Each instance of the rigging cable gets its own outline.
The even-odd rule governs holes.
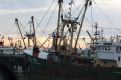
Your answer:
[[[121,30],[121,29],[117,28],[107,28],[103,27],[99,27],[97,28],[109,29]]]
[[[48,40],[51,36],[51,34],[52,34],[58,29],[56,28],[47,38],[44,43],[42,43],[40,47],[42,47]]]
[[[57,7],[57,5],[54,10],[50,16],[50,17],[45,26],[49,27],[48,26],[49,24],[49,20],[50,21],[52,16],[53,16],[55,11]],[[45,48],[43,44],[42,46],[42,44],[38,39],[39,44],[40,42],[41,47]],[[46,29],[48,28],[42,28],[44,29],[42,30]],[[41,36],[41,38],[42,38],[42,37]],[[50,37],[49,36],[49,38],[50,38]],[[48,39],[47,38],[47,40],[48,40]],[[45,40],[45,42],[46,42],[46,41]]]
[[[47,31],[47,29],[49,26],[47,25],[49,25],[52,18],[56,10],[58,5],[56,5],[53,11],[45,25],[45,27],[43,27],[42,32],[44,32],[44,30]],[[49,28],[49,30],[50,30],[50,29]]]
[[[40,45],[42,45],[41,47],[45,49],[44,44],[43,46],[42,44],[37,38],[37,43],[38,41]]]
[[[97,6],[102,13],[106,18],[112,26],[112,27],[117,28],[109,18],[104,12],[98,4],[93,0],[93,1]],[[118,29],[116,30],[120,33],[121,33]]]
[[[92,36],[93,34],[93,27],[94,29],[93,22],[93,6],[91,4],[91,18],[92,30]]]
[[[83,4],[83,7],[81,8],[81,10],[79,10],[79,8],[81,6],[81,4],[79,5],[79,7],[76,7],[76,5],[73,6],[79,11],[79,13],[77,17],[77,21],[82,12],[84,7],[84,4]],[[83,2],[84,3],[84,2]]]
[[[56,9],[58,5],[56,5],[46,24],[45,24],[45,27],[43,28],[43,30],[41,30],[41,33],[43,34],[43,32],[45,30],[45,33],[47,29],[50,22],[56,10]],[[40,41],[38,40],[41,46],[45,48],[44,45],[42,45],[42,43],[40,43]],[[45,28],[45,27],[47,27]],[[41,37],[42,38],[42,37]]]
[[[62,12],[68,13],[68,10],[66,9],[66,5],[63,4],[63,9],[64,11]]]
[[[48,12],[55,1],[56,0],[53,0],[51,4],[45,13],[40,21],[37,26],[35,30],[37,30],[37,29],[42,21],[43,21]]]
[[[22,32],[26,32],[27,29],[26,28],[18,19],[18,22],[20,26],[22,29],[20,29],[24,31]],[[22,26],[23,26],[23,27],[22,28]]]
[[[57,31],[57,27],[48,37],[45,41],[40,47],[42,47],[48,40],[52,35],[54,33]],[[63,24],[61,22],[61,24],[59,26]]]
[[[86,17],[85,15],[86,22],[87,21],[91,26],[92,24]],[[75,4],[74,6],[80,13],[80,10],[78,8],[78,6],[77,8]],[[73,14],[74,14],[74,13],[73,12]]]

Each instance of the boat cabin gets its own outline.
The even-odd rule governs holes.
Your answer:
[[[98,66],[111,67],[121,67],[121,43],[120,42],[106,41],[99,41],[101,42],[97,42],[94,44],[95,50],[94,65],[94,66]]]

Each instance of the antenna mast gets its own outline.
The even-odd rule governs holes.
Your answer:
[[[95,35],[95,42],[99,41],[98,40],[98,34],[99,36],[98,29],[98,22],[95,22],[95,31],[96,31],[94,35]]]

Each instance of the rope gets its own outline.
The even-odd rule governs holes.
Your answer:
[[[112,27],[117,28],[109,18],[104,12],[98,4],[93,0],[94,2],[102,13],[106,18],[112,26]],[[117,31],[120,33],[121,33],[118,29]]]
[[[45,27],[43,27],[43,29],[41,30],[41,34],[45,34],[43,33],[44,30],[46,32],[47,29],[49,24],[56,10],[57,7],[57,5],[55,6],[54,10],[50,16],[46,24],[45,24]],[[38,40],[39,43],[40,43],[41,47],[44,47],[45,48],[44,45],[42,45],[42,43],[40,43],[40,41]],[[43,36],[41,36],[41,40],[43,38]],[[46,27],[46,28],[45,27]]]
[[[76,5],[74,5],[77,11],[78,9],[79,13],[77,17],[77,19],[78,19],[82,12],[84,7],[84,4],[83,6],[80,11],[79,8],[81,5],[80,3],[79,7],[76,7]],[[84,2],[83,1],[83,3],[84,3]]]
[[[53,0],[51,4],[45,13],[40,21],[37,26],[35,30],[39,27],[40,23],[44,20],[45,17],[53,4],[55,0]]]
[[[48,25],[49,25],[49,23],[50,23],[51,19],[52,18],[56,10],[56,9],[58,5],[56,5],[54,10],[50,16],[47,22],[45,25],[46,28],[43,28],[43,30],[45,29],[45,32],[49,26]],[[49,37],[45,41],[43,44],[42,43],[40,47],[44,47],[45,48],[44,45],[48,41],[49,38],[52,37],[49,35]],[[47,26],[47,27],[46,26]],[[43,32],[43,31],[42,31]]]
[[[40,47],[42,47],[48,40],[51,36],[52,35],[49,35],[47,39],[45,41]],[[58,29],[56,29],[51,33],[52,34]]]
[[[43,27],[42,32],[44,32],[44,30],[47,31],[48,28],[49,26],[48,26],[50,23],[53,16],[56,10],[58,5],[56,5],[53,11],[49,18],[48,21],[46,22],[45,27]],[[46,28],[45,27],[46,27]]]
[[[91,26],[92,24],[86,17],[85,15],[85,19]],[[80,10],[75,6],[77,5],[74,5],[77,9],[80,13]]]
[[[19,25],[21,29],[21,31],[26,32],[27,29],[26,28],[22,23],[18,20]]]
[[[93,9],[92,11],[93,8],[91,4],[91,18],[92,30],[92,36],[93,34]]]

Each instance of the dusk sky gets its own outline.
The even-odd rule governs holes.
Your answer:
[[[17,18],[18,18],[22,25],[21,26],[22,31],[25,33],[29,28],[29,23],[28,25],[31,16],[33,16],[35,17],[35,21],[36,23],[40,22],[41,19],[47,9],[52,2],[54,0],[0,0],[0,30],[0,34],[3,35],[10,35],[10,33],[12,34],[17,33],[17,27],[14,23],[14,19]],[[96,3],[97,4],[93,3],[93,17],[94,22],[99,22],[99,26],[102,27],[111,28],[115,28],[121,29],[121,0],[94,0]],[[56,17],[52,20],[50,20],[49,25],[46,26],[52,26],[57,24],[56,19],[57,21]],[[52,7],[50,12],[52,12],[57,4],[57,0]],[[42,26],[44,27],[40,30],[42,31],[42,29],[45,29],[44,21],[43,24],[40,24],[41,28]],[[84,0],[74,0],[75,3],[78,3]],[[107,16],[109,20],[109,21],[104,17]],[[70,1],[68,0],[62,0],[65,1]],[[112,25],[112,24],[116,26],[115,27],[113,26]],[[40,31],[38,27],[38,32]],[[46,22],[48,21],[45,18]],[[50,29],[50,31],[52,30],[54,29]],[[121,31],[118,33],[117,33],[118,35]],[[88,17],[87,15],[86,17]],[[57,9],[56,10],[57,12]],[[102,11],[104,12],[101,12]],[[113,23],[110,23],[111,22]]]

